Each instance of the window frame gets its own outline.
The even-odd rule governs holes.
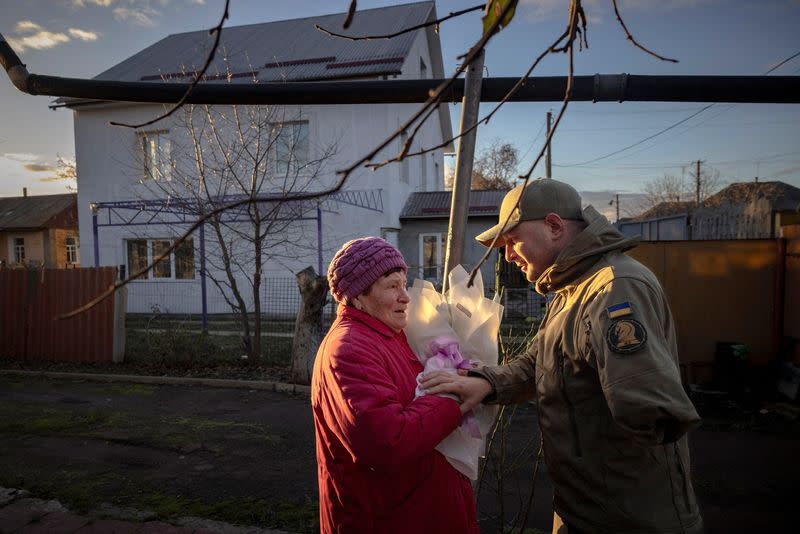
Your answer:
[[[160,282],[164,281],[179,282],[193,282],[197,280],[198,269],[195,260],[196,255],[193,237],[189,237],[163,260],[147,273],[133,281],[140,282]],[[165,246],[169,247],[175,242],[174,238],[136,238],[124,238],[125,264],[129,276],[145,265],[149,265],[157,255],[156,248]],[[182,250],[192,250],[191,265],[192,277],[178,277],[179,271],[176,252]],[[131,267],[130,243],[143,242],[145,246],[146,256],[143,264],[141,260],[133,270]],[[155,276],[156,271],[163,265],[169,265],[169,276]],[[183,258],[181,262],[187,262],[187,258]]]
[[[172,180],[172,173],[173,161],[171,148],[171,140],[169,136],[170,131],[165,129],[163,130],[150,130],[137,133],[139,149],[142,155],[142,169],[144,180],[164,181],[168,182]],[[158,156],[155,166],[152,161],[151,146],[147,140],[156,140],[156,152]],[[162,140],[165,141],[166,149],[166,159],[163,156]]]
[[[418,260],[419,258],[418,278],[438,283],[442,282],[443,278],[444,263],[446,258],[446,234],[439,232],[418,233]],[[436,274],[435,278],[425,276],[425,270],[429,268],[425,263],[424,248],[426,237],[436,237],[435,249],[437,253],[436,264]]]
[[[66,236],[65,240],[66,258],[66,264],[71,265],[75,265],[79,263],[77,236]]]
[[[269,151],[269,159],[273,170],[276,177],[291,176],[303,176],[310,173],[306,171],[311,161],[311,122],[307,117],[294,120],[280,121],[269,123],[271,140],[271,145]],[[295,127],[298,125],[305,125],[305,152],[303,161],[297,158],[295,134]],[[293,140],[290,151],[288,155],[288,159],[285,163],[280,160],[278,152],[283,135],[288,128],[292,128],[290,135]]]
[[[13,250],[15,262],[17,264],[25,264],[25,241],[24,237],[16,236],[13,239]]]

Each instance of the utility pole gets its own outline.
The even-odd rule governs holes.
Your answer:
[[[616,210],[616,222],[618,223],[620,219],[620,215],[619,198],[619,194],[617,193],[615,198]]]
[[[701,170],[700,168],[702,161],[698,159],[695,163],[696,163],[695,185],[696,193],[696,205],[700,205],[700,197],[701,175]]]
[[[552,178],[551,169],[551,143],[548,143],[546,152],[545,161],[545,178]],[[548,111],[546,115],[546,139],[548,139],[550,135],[552,119],[552,112]]]
[[[446,256],[443,274],[442,293],[446,291],[449,272],[457,265],[462,263],[465,237],[469,206],[469,201],[477,128],[459,138],[456,160],[456,168],[453,183],[450,217],[447,238]],[[462,106],[460,124],[460,134],[477,123],[480,103],[485,52],[482,50],[472,61],[466,71],[464,96],[462,100]]]

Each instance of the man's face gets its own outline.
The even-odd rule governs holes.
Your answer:
[[[507,262],[516,264],[525,274],[528,281],[533,282],[537,280],[542,273],[554,263],[559,253],[557,237],[545,220],[522,221],[511,230],[502,234],[505,241],[505,258]]]
[[[388,276],[379,278],[370,288],[368,295],[362,293],[357,298],[357,303],[356,307],[382,322],[396,332],[401,331],[407,325],[407,315],[406,310],[410,299],[406,289],[406,273],[402,271],[393,273]]]

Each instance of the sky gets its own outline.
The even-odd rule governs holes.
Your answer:
[[[782,180],[800,188],[800,105],[756,104],[715,104],[693,118],[649,140],[644,140],[706,107],[705,103],[603,103],[571,102],[553,141],[553,176],[571,183],[596,205],[606,204],[619,193],[622,214],[633,214],[635,196],[648,183],[667,174],[687,179],[694,161],[703,160],[703,170],[718,171],[723,182]],[[662,55],[678,58],[678,64],[663,62],[631,46],[617,22],[609,0],[583,0],[588,20],[588,48],[575,54],[575,74],[761,75],[800,51],[800,0],[620,0],[619,7],[626,24],[638,41]],[[169,34],[212,28],[221,16],[224,0],[0,0],[0,32],[12,45],[31,73],[91,78]],[[49,110],[50,97],[36,97],[20,93],[4,75],[0,75],[0,196],[19,195],[25,186],[30,194],[65,193],[68,183],[53,178],[58,157],[74,158],[72,113],[67,109]],[[522,0],[512,23],[488,44],[485,76],[520,76],[534,59],[565,28],[567,0]],[[542,145],[546,112],[557,112],[561,103],[507,103],[478,134],[478,151],[496,141],[513,143],[522,155],[521,172],[527,171]],[[350,0],[295,0],[288,2],[264,0],[231,0],[229,26],[346,11]],[[453,73],[462,55],[481,34],[480,13],[473,13],[440,25],[445,72]],[[533,75],[566,75],[566,54],[549,55]],[[480,0],[437,0],[438,16],[478,4]],[[771,75],[799,75],[800,56],[777,68]],[[386,0],[359,0],[359,10],[404,2]],[[459,105],[449,105],[455,131],[458,127]],[[483,103],[480,115],[488,113],[495,104]],[[534,177],[544,174],[542,165],[534,169]]]

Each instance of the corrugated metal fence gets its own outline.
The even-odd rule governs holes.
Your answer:
[[[58,316],[81,306],[115,282],[116,267],[71,269],[0,269],[0,357],[10,359],[26,361],[99,362],[120,361],[124,351],[124,319],[124,294],[118,293],[88,311],[70,319],[58,320]]]

